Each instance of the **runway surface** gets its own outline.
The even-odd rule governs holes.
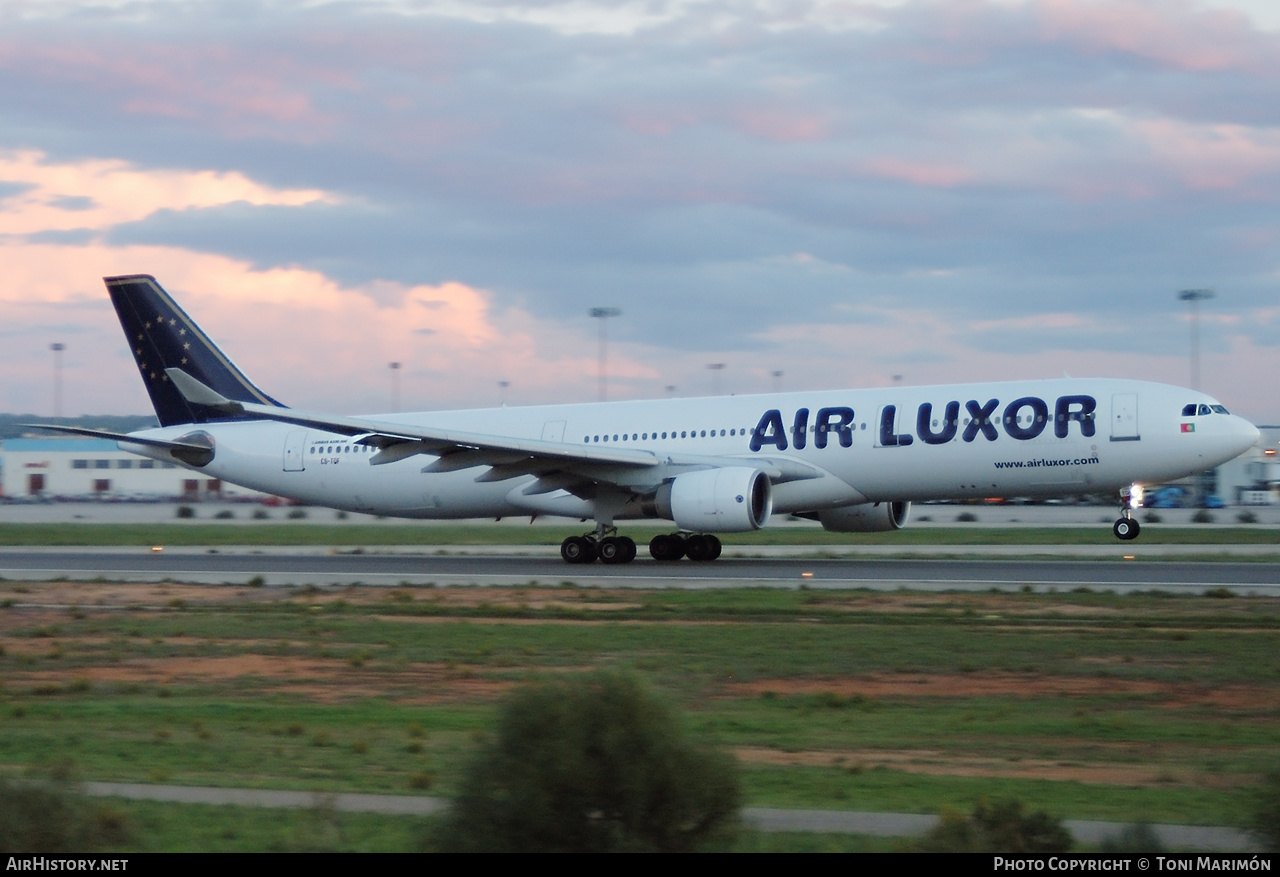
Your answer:
[[[588,565],[574,567],[552,557],[509,554],[328,553],[301,549],[177,549],[155,552],[140,548],[78,549],[6,549],[0,552],[0,576],[9,581],[90,580],[153,582],[168,580],[192,583],[280,586],[360,584],[374,586],[423,585],[496,586],[575,584],[588,587],[683,588],[765,587],[943,591],[948,590],[1071,590],[1079,588],[1114,591],[1157,590],[1195,593],[1222,587],[1243,595],[1280,595],[1280,564],[1267,562],[1212,562],[1111,560],[1054,560],[1008,557],[981,559],[844,557],[840,558],[784,557],[725,558],[709,563],[659,563],[645,558],[623,566]]]

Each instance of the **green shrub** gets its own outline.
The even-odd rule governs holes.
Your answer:
[[[464,778],[460,794],[438,832],[435,847],[451,851],[531,852],[688,851],[730,838],[736,830],[741,791],[733,758],[691,742],[675,713],[632,676],[602,672],[583,677],[532,684],[514,693],[501,708],[496,737],[482,746]]]
[[[1280,773],[1274,773],[1267,776],[1262,785],[1257,791],[1251,826],[1253,833],[1263,848],[1269,852],[1280,852]]]
[[[185,505],[179,505],[175,511],[175,516],[180,519],[192,519],[196,517],[195,511],[191,506]]]
[[[118,847],[128,841],[130,834],[126,820],[122,814],[99,802],[88,801],[65,782],[50,781],[22,782],[0,779],[0,848],[9,853],[80,853]]]
[[[1023,804],[1015,799],[1005,799],[990,803],[983,799],[969,816],[953,812],[944,812],[938,825],[912,847],[915,851],[938,852],[1000,853],[1004,855],[1059,853],[1068,851],[1074,841],[1060,821],[1041,811],[1024,813]]]
[[[1198,509],[1191,518],[1191,522],[1209,524],[1214,523],[1214,516],[1206,509]]]
[[[1100,844],[1100,852],[1106,854],[1130,853],[1157,854],[1167,852],[1159,837],[1151,826],[1145,823],[1135,823],[1125,827],[1119,834],[1106,836]]]

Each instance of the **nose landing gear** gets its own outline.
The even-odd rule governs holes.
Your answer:
[[[1122,503],[1120,511],[1121,517],[1114,522],[1113,533],[1118,540],[1129,541],[1136,539],[1139,535],[1141,528],[1138,521],[1133,517],[1134,508],[1140,507],[1142,499],[1142,488],[1138,485],[1134,485],[1128,489],[1121,491]]]
[[[1141,529],[1138,521],[1132,518],[1132,510],[1125,510],[1126,516],[1118,519],[1113,526],[1113,532],[1117,539],[1124,541],[1129,541],[1137,538]]]

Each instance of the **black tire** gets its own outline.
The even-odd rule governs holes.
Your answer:
[[[582,564],[594,562],[597,558],[599,552],[595,542],[585,537],[569,537],[562,542],[561,549],[561,556],[564,561],[571,564]]]
[[[599,542],[599,556],[602,563],[609,565],[613,565],[627,562],[627,554],[625,545],[622,539],[615,537],[607,537]]]
[[[708,535],[705,537],[711,545],[711,555],[707,560],[717,560],[721,555],[723,548],[721,541],[715,535]]]
[[[709,561],[714,559],[714,544],[711,540],[715,537],[709,537],[699,534],[690,535],[685,541],[686,545],[686,552],[690,560],[701,562]]]
[[[1130,541],[1137,538],[1140,532],[1140,526],[1137,520],[1130,518],[1120,518],[1113,524],[1113,533],[1117,539],[1124,541]]]
[[[649,544],[649,553],[655,560],[664,562],[677,561],[684,556],[684,540],[677,534],[666,535],[660,534],[652,539]]]
[[[629,563],[633,561],[637,554],[637,546],[634,540],[629,537],[619,537],[619,541],[624,549],[624,556],[620,562],[625,563]]]

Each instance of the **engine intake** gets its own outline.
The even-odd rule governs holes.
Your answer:
[[[657,515],[672,520],[682,529],[698,532],[744,532],[759,529],[767,522],[772,511],[772,484],[761,470],[744,467],[725,467],[681,474],[657,492],[654,505]]]

